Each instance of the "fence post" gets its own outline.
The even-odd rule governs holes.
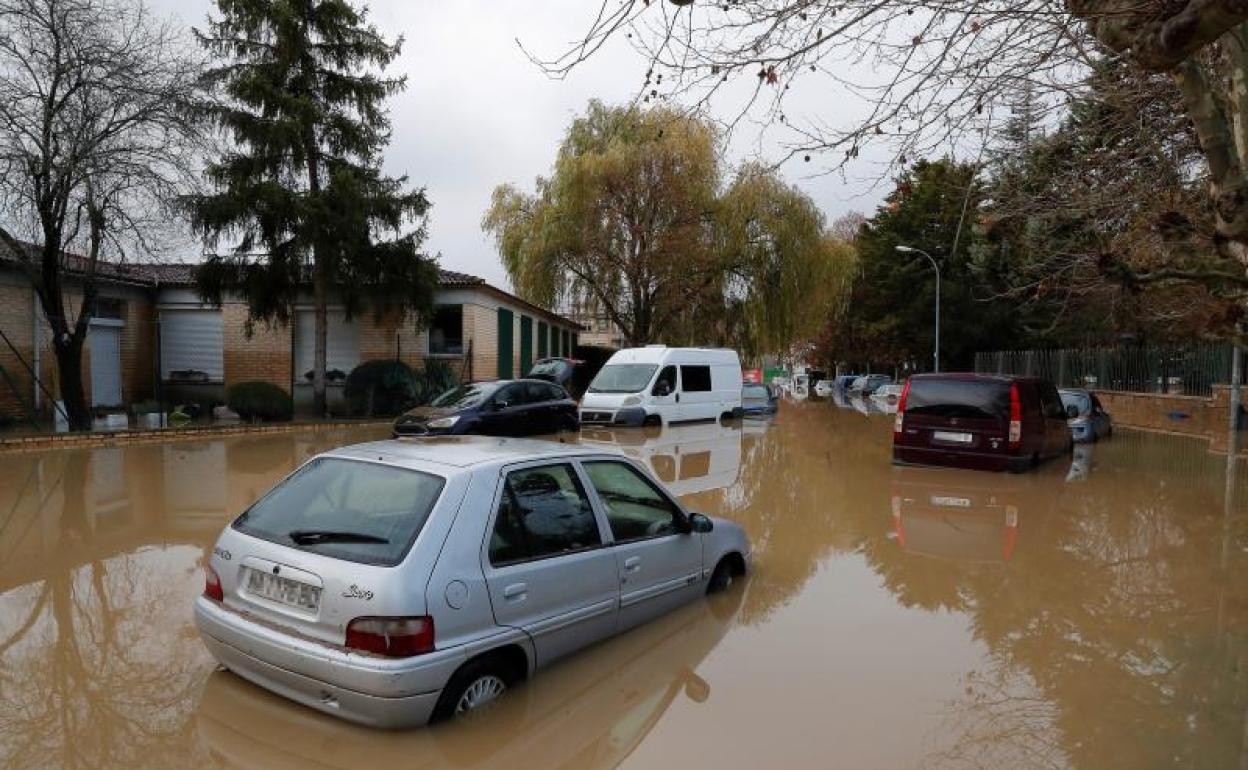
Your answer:
[[[1228,428],[1230,433],[1229,451],[1233,453],[1237,450],[1238,421],[1242,401],[1241,397],[1242,375],[1243,370],[1242,361],[1242,347],[1238,344],[1234,344],[1232,348],[1232,355],[1230,392]]]

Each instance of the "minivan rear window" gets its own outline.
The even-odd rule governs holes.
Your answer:
[[[231,526],[242,533],[290,547],[348,561],[383,566],[396,566],[408,552],[441,494],[445,479],[428,473],[369,462],[337,458],[323,458],[309,462],[250,507]]]
[[[1009,417],[1010,399],[1010,385],[1005,382],[952,379],[917,379],[911,379],[905,407],[907,415],[926,415],[938,417],[1005,420]]]

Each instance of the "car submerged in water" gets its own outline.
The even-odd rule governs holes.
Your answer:
[[[893,462],[899,464],[940,465],[995,471],[1024,471],[1047,459],[1070,452],[1072,442],[1062,401],[1051,382],[1039,378],[967,373],[913,375],[908,380],[897,403],[893,437]]]
[[[1086,390],[1078,389],[1060,389],[1059,394],[1068,418],[1068,423],[1073,439],[1076,443],[1091,443],[1112,435],[1112,421],[1110,416],[1104,409],[1096,395]]]
[[[552,442],[460,436],[368,443],[325,452],[302,466],[225,527],[205,568],[205,587],[193,610],[204,644],[223,667],[269,690],[320,711],[366,725],[396,728],[423,724],[483,709],[515,684],[570,653],[722,589],[749,569],[751,553],[744,531],[736,524],[688,511],[638,464],[619,454]]]
[[[537,379],[466,383],[441,394],[428,405],[414,408],[397,418],[393,426],[393,437],[474,434],[500,436],[550,435],[580,429],[577,405],[563,388],[553,383]]]

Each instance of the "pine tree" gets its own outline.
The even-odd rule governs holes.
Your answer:
[[[223,131],[229,147],[206,170],[213,191],[190,200],[193,224],[211,251],[224,242],[228,247],[209,256],[196,272],[199,290],[206,300],[218,304],[227,293],[240,293],[248,300],[250,321],[289,323],[300,287],[311,277],[315,316],[314,407],[318,416],[325,414],[327,304],[332,290],[349,317],[365,304],[378,316],[393,312],[414,313],[420,321],[429,318],[437,279],[436,262],[419,252],[426,233],[422,221],[430,205],[422,189],[408,189],[407,179],[386,177],[380,171],[381,153],[390,138],[384,100],[404,88],[403,78],[383,78],[379,73],[399,54],[401,40],[389,44],[367,20],[365,11],[344,0],[217,0],[218,13],[196,37],[217,62],[204,79],[200,114]]]

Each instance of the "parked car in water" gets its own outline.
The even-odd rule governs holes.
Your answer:
[[[877,388],[870,396],[872,400],[882,404],[895,404],[899,400],[903,386],[898,383],[891,382]]]
[[[835,388],[843,393],[848,393],[854,383],[860,375],[852,374],[840,375],[833,380]]]
[[[457,436],[418,442],[383,441],[342,448],[314,457],[241,514],[219,537],[205,570],[205,590],[193,609],[203,641],[222,666],[265,688],[310,707],[354,722],[383,727],[418,725],[475,711],[559,658],[725,587],[749,569],[751,551],[743,530],[735,524],[688,511],[638,464],[616,453],[550,442]]]
[[[1094,393],[1080,389],[1061,389],[1059,394],[1068,419],[1068,423],[1073,439],[1076,443],[1090,443],[1112,435],[1112,420]]]
[[[1072,442],[1060,396],[1052,383],[1041,378],[969,374],[926,374],[909,377],[898,402],[893,435],[893,459],[895,463],[956,466],[975,469],[1021,471],[1070,450]]]
[[[593,376],[586,361],[563,357],[542,358],[535,362],[525,377],[529,379],[537,379],[549,381],[561,387],[574,399],[579,398],[584,392]]]
[[[742,410],[744,415],[752,415],[756,416],[774,414],[777,410],[777,400],[766,385],[746,382],[742,386]]]
[[[630,426],[674,423],[741,416],[742,372],[737,352],[729,349],[692,348],[671,348],[661,345],[617,351],[594,378],[581,401],[580,418],[584,424]]]
[[[822,398],[831,397],[835,389],[834,381],[830,380],[821,380],[815,384],[815,394]]]
[[[878,388],[893,381],[891,376],[879,374],[868,374],[856,378],[851,384],[849,389],[851,393],[860,394],[865,397],[871,395]]]
[[[441,394],[427,406],[417,407],[398,417],[393,426],[394,437],[456,434],[475,434],[501,436],[529,436],[578,430],[579,422],[576,402],[559,386],[543,380],[501,380],[464,384]]]

